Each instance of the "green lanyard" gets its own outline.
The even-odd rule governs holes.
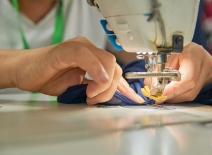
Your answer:
[[[52,44],[56,44],[61,42],[63,41],[64,25],[63,18],[63,14],[62,10],[63,4],[61,0],[57,9],[55,24],[54,32],[52,40]],[[24,49],[30,49],[29,43],[27,42],[23,29],[22,24],[20,18],[20,13],[19,9],[18,0],[12,0],[13,6],[14,4],[14,9],[15,9],[19,19],[19,28],[20,32],[23,45]]]
[[[62,7],[63,7],[63,5],[62,1],[60,1],[57,9],[56,16],[54,32],[52,40],[52,44],[56,44],[62,42],[63,40],[64,27]],[[19,29],[24,49],[30,49],[29,43],[27,41],[24,33],[20,16],[20,12],[18,2],[18,0],[12,0],[13,5],[19,19]],[[30,98],[30,102],[32,103],[36,102],[36,101],[38,97],[38,93],[36,92],[32,92],[32,94]],[[53,106],[57,106],[56,97],[53,97],[52,95],[51,100],[52,98],[51,105]]]

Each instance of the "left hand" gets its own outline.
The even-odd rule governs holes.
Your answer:
[[[136,93],[135,92],[129,85],[126,80],[122,77],[121,77],[118,83],[117,87],[117,91],[118,91],[134,101],[141,104],[144,103],[144,99],[141,97]],[[84,84],[88,84],[92,81],[84,79],[82,83]],[[99,98],[95,98],[91,100],[93,100],[93,101],[98,103]]]

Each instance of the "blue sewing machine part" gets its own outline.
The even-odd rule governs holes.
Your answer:
[[[122,46],[118,45],[116,42],[117,37],[115,35],[111,35],[109,36],[108,37],[108,38],[112,44],[115,48],[115,49],[119,50],[123,50]]]
[[[106,34],[111,35],[115,34],[114,33],[113,31],[109,31],[107,28],[107,24],[109,23],[105,20],[100,20],[100,22]]]
[[[108,22],[105,20],[100,20],[100,22],[106,34],[109,35],[108,38],[111,42],[112,44],[115,48],[115,49],[119,50],[123,50],[123,48],[119,45],[118,45],[116,41],[117,37],[115,36],[113,31],[108,30],[107,26]]]
[[[148,13],[144,14],[144,16],[151,17],[152,15],[152,13]]]

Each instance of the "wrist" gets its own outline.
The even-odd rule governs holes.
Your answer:
[[[12,79],[11,80],[14,86],[22,90],[26,91],[30,91],[32,92],[37,91],[40,89],[36,86],[38,85],[38,81],[41,80],[42,76],[45,73],[41,73],[47,65],[43,63],[46,63],[46,57],[43,55],[45,55],[48,48],[38,48],[40,49],[21,50],[17,52],[18,51],[12,51],[18,53],[16,60],[15,66],[11,70]]]
[[[0,85],[0,89],[9,88],[15,87],[15,76],[16,78],[15,71],[18,64],[17,62],[18,58],[18,50],[13,52],[14,51],[8,50],[4,50],[0,49],[0,59],[1,57],[0,66],[1,66],[0,71],[0,78],[1,76]]]

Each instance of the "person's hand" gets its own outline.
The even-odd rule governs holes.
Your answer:
[[[67,41],[60,44],[49,47],[19,52],[19,59],[17,63],[16,69],[14,73],[15,77],[13,80],[15,86],[23,90],[40,92],[45,94],[57,96],[63,93],[68,87],[79,84],[85,83],[89,84],[86,91],[87,97],[88,95],[87,102],[89,104],[95,104],[101,102],[105,102],[111,99],[117,89],[124,94],[134,100],[141,103],[143,102],[143,99],[136,94],[129,86],[126,81],[122,77],[122,71],[120,67],[116,64],[116,60],[114,56],[106,51],[98,48],[85,38],[79,37]],[[90,81],[84,78],[86,71],[90,76],[94,80]]]
[[[166,102],[171,103],[177,103],[186,101],[190,101],[194,100],[202,88],[206,86],[211,83],[212,83],[212,59],[210,55],[203,47],[198,45],[194,43],[191,43],[186,46],[181,54],[172,54],[172,55],[168,57],[168,61],[167,62],[166,67],[170,67],[179,71],[181,75],[181,80],[179,81],[173,81],[165,87],[163,95],[168,97]]]

